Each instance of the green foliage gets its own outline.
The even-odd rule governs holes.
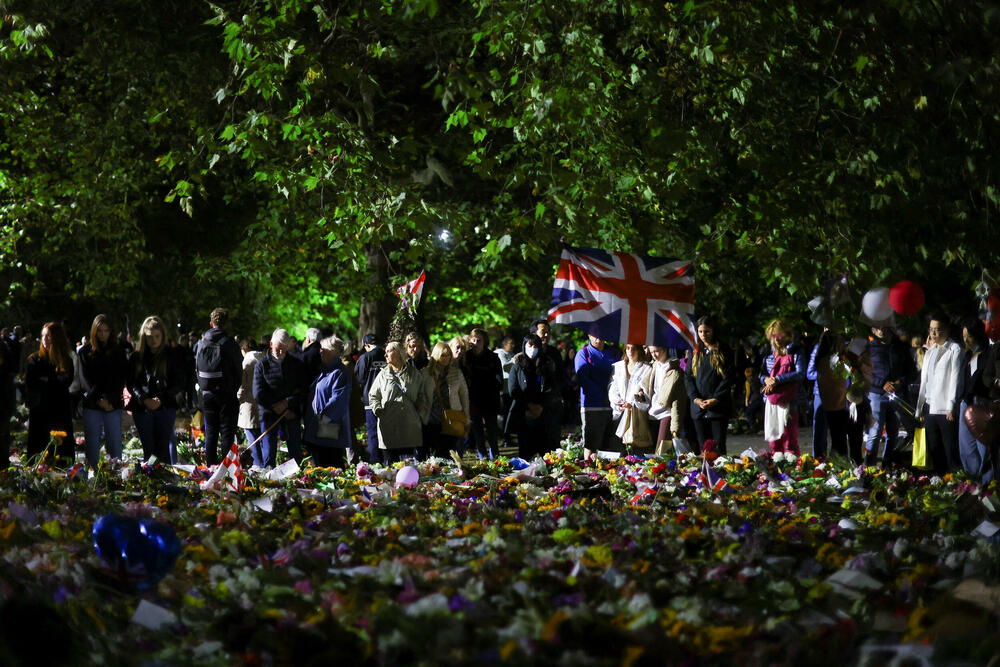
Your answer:
[[[717,311],[737,330],[750,331],[776,312],[804,316],[804,305],[827,278],[846,272],[857,292],[906,277],[923,281],[932,298],[952,298],[994,263],[991,248],[1000,240],[994,148],[1000,138],[997,95],[1000,13],[984,0],[945,9],[931,0],[883,3],[869,8],[772,2],[636,3],[572,0],[556,3],[473,0],[446,7],[433,0],[330,1],[222,0],[208,4],[122,0],[102,4],[101,21],[90,2],[51,1],[5,7],[0,47],[0,249],[10,309],[79,300],[189,313],[236,301],[245,328],[329,320],[344,328],[363,300],[379,300],[393,285],[366,280],[368,247],[382,248],[392,276],[410,278],[424,266],[432,277],[424,311],[434,335],[465,332],[473,325],[517,326],[544,309],[561,243],[695,259],[699,309]]]

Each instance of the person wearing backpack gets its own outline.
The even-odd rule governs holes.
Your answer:
[[[221,434],[223,448],[226,453],[236,441],[236,435],[239,405],[237,394],[242,379],[242,356],[236,341],[224,331],[228,323],[228,310],[216,307],[210,314],[210,327],[195,345],[194,351],[197,379],[201,391],[204,422],[206,460],[208,465],[216,465],[219,461],[217,445]]]

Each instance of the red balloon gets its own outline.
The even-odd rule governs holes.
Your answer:
[[[890,305],[895,312],[901,315],[911,315],[916,313],[924,306],[925,300],[924,292],[918,284],[912,281],[905,280],[899,282],[890,289],[889,298]]]

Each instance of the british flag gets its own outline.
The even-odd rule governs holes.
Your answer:
[[[548,319],[553,323],[573,325],[605,340],[677,348],[694,348],[696,339],[693,319],[694,305],[694,281],[693,266],[690,261],[659,258],[593,249],[564,247],[554,283]]]

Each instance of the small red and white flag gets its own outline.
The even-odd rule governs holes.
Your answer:
[[[419,302],[422,294],[426,279],[426,271],[422,269],[418,277],[396,288],[396,294],[403,300],[405,308],[411,306],[415,307]]]
[[[234,443],[231,447],[229,452],[223,460],[217,467],[212,477],[207,480],[200,485],[203,490],[214,488],[224,480],[228,489],[235,492],[242,492],[245,484],[245,477],[240,458],[239,446]]]

